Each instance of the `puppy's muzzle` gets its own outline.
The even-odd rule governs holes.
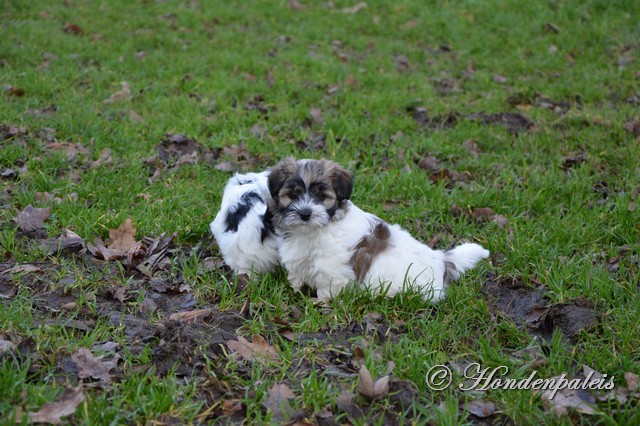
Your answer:
[[[312,214],[312,210],[309,208],[304,208],[300,210],[299,211],[298,213],[301,219],[302,220],[306,222],[311,218]]]

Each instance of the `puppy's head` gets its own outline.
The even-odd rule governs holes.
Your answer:
[[[352,173],[335,163],[327,160],[297,160],[290,158],[282,161],[271,169],[268,180],[268,187],[275,204],[276,213],[280,216],[279,225],[285,228],[326,226],[337,214],[344,213],[345,206],[344,201],[349,199],[352,191],[353,181]]]

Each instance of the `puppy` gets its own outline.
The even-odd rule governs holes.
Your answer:
[[[270,212],[267,208],[267,199],[271,199],[267,186],[268,171],[260,173],[237,174],[229,180],[224,190],[221,208],[210,226],[211,231],[217,241],[226,264],[237,273],[263,273],[272,271],[279,263],[278,244],[273,225]]]
[[[349,201],[353,184],[352,174],[338,164],[325,160],[302,160],[286,159],[271,169],[268,176],[269,208],[273,215],[273,222],[280,238],[278,248],[281,263],[288,272],[288,279],[295,289],[305,284],[317,290],[318,299],[325,300],[337,296],[344,287],[353,281],[391,297],[409,286],[415,288],[425,295],[425,299],[436,301],[444,296],[447,284],[488,256],[490,252],[477,244],[463,244],[446,251],[435,251],[416,240],[398,225],[389,225],[374,215],[364,212]]]

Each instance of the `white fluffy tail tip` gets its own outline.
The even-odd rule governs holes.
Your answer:
[[[472,268],[481,260],[487,258],[490,254],[490,252],[478,244],[472,243],[465,243],[445,252],[445,261],[451,262],[455,267],[457,274],[461,274]]]

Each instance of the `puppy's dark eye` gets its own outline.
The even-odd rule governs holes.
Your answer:
[[[284,187],[282,193],[287,196],[291,198],[295,198],[300,196],[303,192],[303,188],[301,186],[296,184],[292,184]]]
[[[329,190],[329,186],[323,183],[313,183],[309,188],[309,193],[314,197],[321,200],[324,200],[327,196],[326,192]]]

